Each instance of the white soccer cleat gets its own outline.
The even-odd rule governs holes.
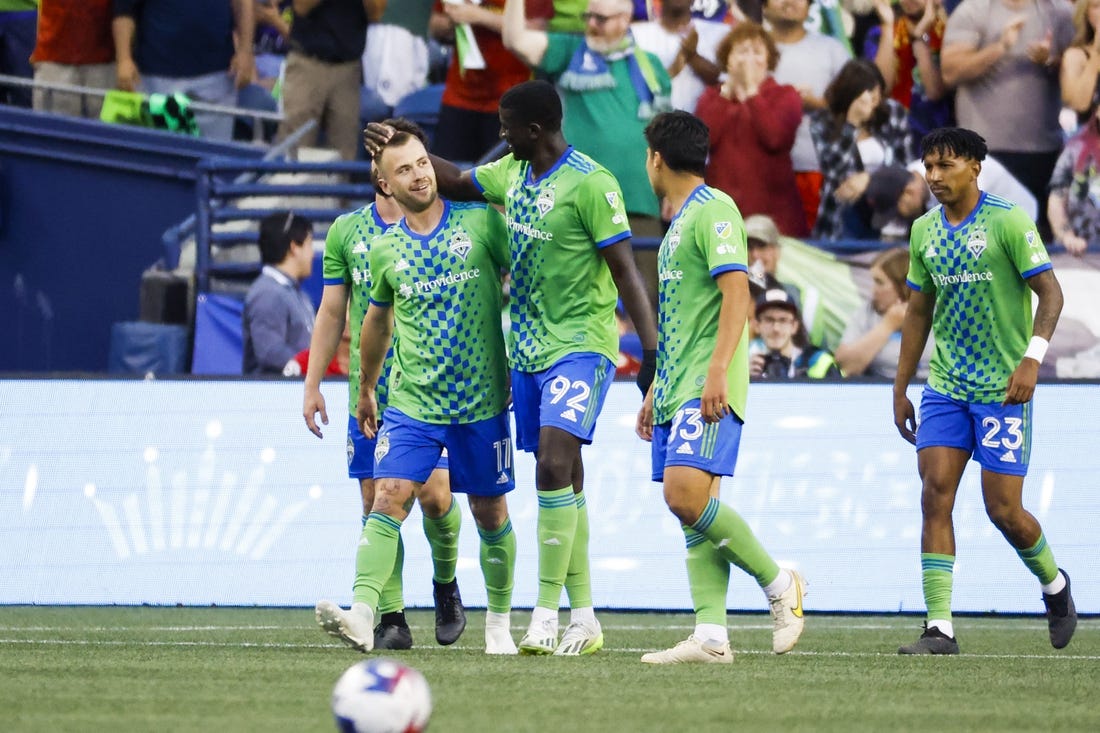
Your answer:
[[[600,650],[603,646],[604,640],[601,627],[598,621],[593,620],[592,623],[582,622],[573,622],[568,625],[559,643],[553,653],[557,656],[569,656],[588,655]]]
[[[673,647],[663,651],[648,653],[641,657],[641,662],[649,664],[679,664],[702,663],[732,664],[733,659],[733,653],[728,642],[709,641],[701,641],[693,635],[678,643]]]
[[[523,655],[552,655],[557,647],[557,638],[558,626],[556,618],[538,622],[532,622],[520,643],[518,649],[519,653]]]
[[[323,600],[316,603],[315,616],[320,627],[328,634],[339,639],[352,648],[361,652],[370,652],[374,645],[374,614],[371,608],[365,604],[355,603],[347,612],[331,601]]]
[[[788,570],[792,581],[788,589],[774,599],[769,599],[770,610],[773,621],[773,653],[782,655],[795,647],[804,629],[803,597],[806,592],[806,582],[796,570]]]
[[[485,628],[485,653],[489,655],[517,655],[518,651],[514,641],[511,636],[510,627],[492,624],[487,621]]]

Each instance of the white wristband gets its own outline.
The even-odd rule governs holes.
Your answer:
[[[1049,342],[1044,338],[1037,336],[1033,336],[1030,341],[1028,346],[1024,354],[1024,358],[1030,358],[1035,360],[1041,364],[1049,346]]]

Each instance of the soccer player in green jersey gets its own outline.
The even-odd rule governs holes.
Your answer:
[[[652,442],[653,480],[663,481],[666,504],[682,525],[687,547],[687,570],[697,622],[693,634],[670,649],[643,655],[642,662],[654,664],[733,662],[726,623],[726,601],[731,563],[753,576],[766,595],[773,619],[773,651],[779,655],[793,648],[802,634],[804,581],[796,571],[779,568],[736,510],[719,500],[720,477],[733,475],[745,416],[749,378],[748,345],[749,286],[745,226],[735,203],[723,192],[705,185],[703,177],[709,148],[709,131],[703,122],[685,111],[658,114],[646,128],[646,172],[657,196],[666,199],[676,213],[658,251],[659,297],[657,374],[637,418],[636,431],[642,439]]]
[[[921,144],[928,185],[940,204],[915,222],[911,233],[908,284],[912,291],[903,323],[901,349],[893,393],[894,422],[901,436],[916,446],[922,486],[921,564],[927,616],[924,633],[916,642],[898,648],[900,654],[958,654],[951,616],[952,578],[955,556],[952,510],[962,475],[972,456],[981,466],[982,491],[987,514],[1041,584],[1051,643],[1056,649],[1067,646],[1077,626],[1068,575],[1059,569],[1038,521],[1022,506],[1022,491],[1031,449],[1033,395],[1040,365],[1064,304],[1062,292],[1034,223],[1014,204],[980,190],[976,181],[988,148],[980,135],[964,128],[943,128],[927,134]],[[921,398],[919,425],[906,393],[931,330],[935,336],[929,377]],[[1032,316],[1032,292],[1037,296],[1037,308]]]
[[[481,564],[489,600],[485,636],[487,654],[516,654],[509,626],[516,546],[504,495],[514,487],[510,430],[507,411],[507,362],[501,325],[501,273],[508,267],[507,233],[499,213],[484,203],[454,203],[438,197],[434,171],[421,140],[398,130],[377,155],[380,189],[394,196],[406,214],[401,221],[372,243],[370,305],[363,320],[361,340],[361,386],[357,410],[358,424],[365,437],[375,439],[375,497],[358,550],[353,608],[346,612],[328,601],[319,601],[316,611],[320,626],[354,648],[368,652],[374,644],[370,630],[384,584],[391,575],[398,552],[401,525],[444,449],[449,454],[451,490],[467,494],[481,540]],[[377,385],[392,335],[394,352],[384,422],[378,414]]]
[[[364,525],[374,500],[373,478],[375,441],[364,437],[354,417],[359,395],[359,348],[361,324],[368,305],[371,276],[369,256],[373,240],[401,218],[403,212],[394,198],[378,191],[376,166],[371,168],[377,194],[375,203],[338,217],[328,231],[323,262],[324,290],[314,325],[304,391],[303,414],[308,429],[320,439],[324,436],[315,419],[319,414],[322,424],[328,425],[325,399],[319,387],[322,377],[337,348],[345,326],[345,319],[350,316],[351,344],[349,354],[349,415],[347,429],[348,476],[360,482]],[[461,515],[449,489],[447,457],[443,458],[417,497],[422,511],[424,530],[431,548],[434,567],[433,588],[436,610],[436,637],[440,644],[455,643],[465,628],[465,615],[455,576]],[[409,649],[413,641],[404,613],[402,575],[404,552],[399,538],[397,561],[379,602],[380,619],[374,634],[375,649]],[[421,128],[404,120],[390,120],[394,126],[422,137]],[[385,403],[384,384],[379,389],[379,401]]]

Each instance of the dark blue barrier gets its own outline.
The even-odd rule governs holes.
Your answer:
[[[259,158],[264,151],[253,146],[211,142],[167,133],[0,106],[0,371],[104,371],[107,367],[111,328],[114,322],[138,320],[140,274],[162,256],[161,233],[194,212],[197,162],[209,157]]]

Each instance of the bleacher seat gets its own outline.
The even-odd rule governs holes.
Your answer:
[[[444,84],[433,84],[411,93],[402,98],[395,107],[393,113],[395,117],[404,117],[420,125],[428,136],[430,142],[433,138],[438,122]]]

